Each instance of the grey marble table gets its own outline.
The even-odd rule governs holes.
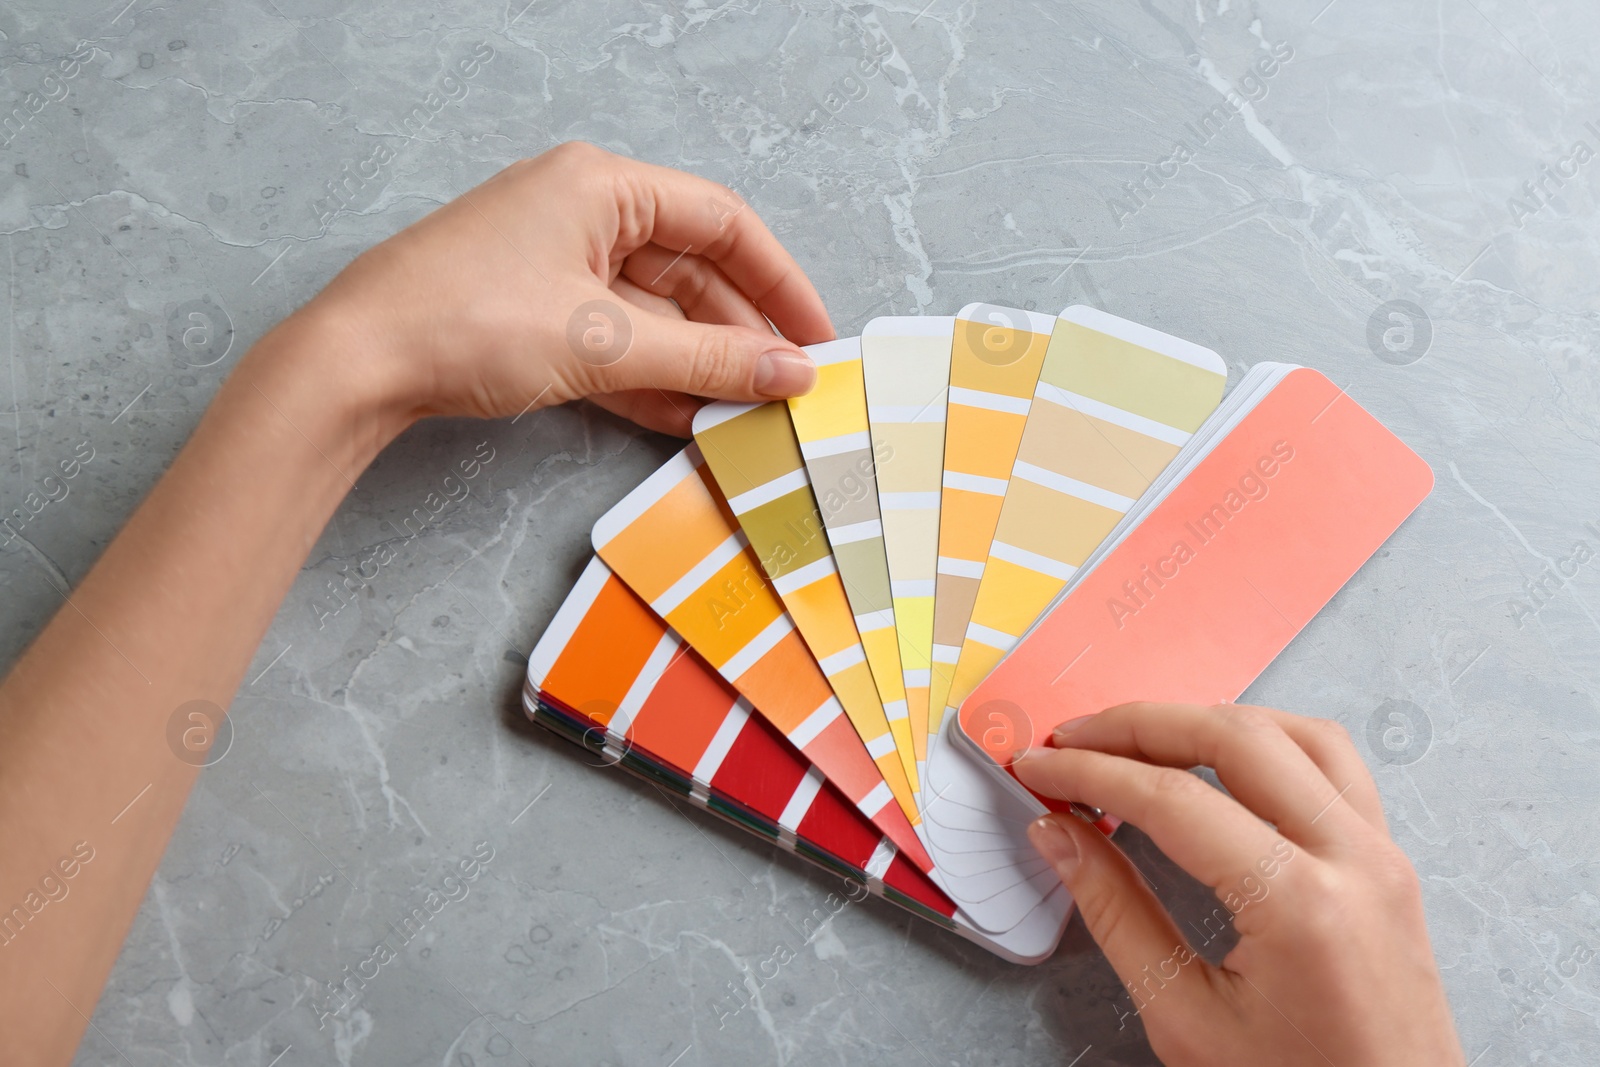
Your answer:
[[[52,497],[1,554],[0,656],[8,663],[48,618],[172,457],[238,354],[360,251],[516,159],[575,138],[726,181],[748,199],[807,267],[844,333],[880,313],[948,313],[976,298],[1052,311],[1082,301],[1215,347],[1236,372],[1263,359],[1320,367],[1406,439],[1437,471],[1434,495],[1248,693],[1249,699],[1341,719],[1368,753],[1398,837],[1423,874],[1433,939],[1474,1064],[1595,1063],[1600,964],[1572,962],[1600,940],[1595,857],[1599,837],[1600,379],[1596,372],[1600,118],[1593,4],[1482,0],[1157,0],[1062,3],[623,0],[429,4],[23,0],[0,8],[0,271],[5,275],[0,490],[6,512],[38,492]],[[586,558],[590,523],[673,450],[674,445],[581,405],[509,423],[420,425],[366,473],[305,564],[231,709],[232,747],[203,775],[94,1016],[79,1064],[356,1064],[1145,1064],[1153,1059],[1137,1025],[1120,1026],[1121,990],[1079,925],[1045,966],[1012,967],[879,901],[845,908],[736,1014],[728,993],[838,888],[836,881],[601,767],[523,721],[517,699],[526,655]],[[310,990],[360,963],[460,857],[493,852],[484,874],[382,968],[354,1009],[319,1026]],[[461,498],[337,613],[326,591],[482,441],[497,457]],[[1210,910],[1197,888],[1131,832],[1126,841],[1182,919]],[[41,491],[43,476],[76,455],[78,477]]]

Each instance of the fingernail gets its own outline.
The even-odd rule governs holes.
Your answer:
[[[1035,820],[1029,828],[1029,837],[1034,846],[1064,879],[1077,868],[1080,856],[1078,847],[1072,836],[1053,817],[1045,816]]]
[[[1029,748],[1016,750],[1012,755],[1010,764],[1014,765],[1026,759],[1030,759],[1040,754],[1039,750]]]
[[[753,384],[755,391],[763,395],[775,398],[785,398],[802,395],[812,388],[816,380],[816,366],[807,356],[786,350],[777,350],[764,353],[758,359],[755,370]]]
[[[1056,744],[1063,744],[1088,721],[1088,717],[1081,717],[1063,723],[1057,726],[1053,732],[1052,739]]]
[[[1090,825],[1096,825],[1106,817],[1105,810],[1093,806],[1073,801],[1069,803],[1072,813]]]

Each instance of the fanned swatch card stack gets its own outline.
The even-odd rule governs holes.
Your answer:
[[[1032,795],[1007,770],[1016,752],[1043,741],[1060,722],[1132,699],[1216,703],[1235,700],[1427,495],[1433,474],[1420,458],[1322,373],[1286,363],[1256,364],[1229,390],[1225,363],[1214,351],[1083,305],[1054,316],[976,303],[949,317],[878,317],[859,336],[809,347],[819,372],[815,390],[787,403],[707,405],[694,420],[694,441],[601,518],[592,532],[595,555],[530,657],[524,704],[534,720],[617,765],[1014,962],[1040,962],[1056,949],[1073,902],[1025,835],[1029,821],[1062,803]]]

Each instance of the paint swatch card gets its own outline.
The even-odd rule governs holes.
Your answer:
[[[693,426],[696,442],[763,569],[897,800],[914,826],[920,820],[910,782],[916,766],[898,751],[864,652],[838,567],[835,562],[786,404],[775,402],[763,404],[712,403],[698,411]]]
[[[749,704],[597,559],[592,559],[530,657],[523,705],[531,718],[593,751],[595,765],[622,767],[750,831],[759,833],[813,862],[865,884],[873,891],[929,920],[954,928],[955,907],[766,720],[751,714]]]
[[[919,763],[926,758],[938,550],[940,493],[954,317],[879,317],[868,322],[861,338],[863,375],[877,475],[878,497],[912,737]]]
[[[950,703],[959,704],[1012,646],[1217,406],[1226,382],[1225,364],[1213,351],[1091,308],[1076,306],[1063,311],[1048,346],[952,682]]]
[[[596,523],[593,533],[594,548],[607,565],[791,742],[922,870],[933,865],[864,743],[848,721],[827,680],[760,568],[760,564],[716,488],[695,446],[691,445],[658,470]]]
[[[878,498],[874,455],[871,443],[859,338],[845,338],[805,348],[817,366],[817,383],[808,395],[787,401],[810,481],[821,490],[815,494],[833,553],[867,659],[897,746],[910,773],[913,790],[920,789],[915,770],[916,758],[910,727]]]
[[[1087,307],[1073,306],[1058,316],[972,303],[954,317],[874,318],[862,336],[809,347],[819,378],[811,394],[784,403],[707,405],[694,420],[695,440],[595,524],[593,561],[531,657],[524,705],[535,720],[610,762],[878,893],[1009,960],[1037,963],[1054,952],[1074,907],[1069,893],[1026,837],[1029,823],[1049,807],[1006,772],[1014,751],[1041,742],[1060,721],[1131,699],[1217,703],[1235,699],[1429,493],[1433,476],[1422,460],[1320,373],[1286,364],[1258,363],[1225,395],[1226,365],[1209,349]]]
[[[929,706],[929,736],[939,733],[959,657],[1048,344],[1057,319],[1030,311],[974,302],[957,314],[953,338],[942,475]]]
[[[1234,701],[1430,492],[1433,478],[1428,464],[1327,378],[1312,369],[1263,364],[1237,389],[1241,399],[1221,410],[1165,478],[1084,566],[1060,599],[960,708],[960,738],[997,765],[1007,766],[1016,748],[1046,736],[1060,722],[1130,700],[1212,703]],[[1000,778],[1024,800],[1032,796],[1006,774]]]
[[[624,769],[746,830],[772,841],[815,864],[865,885],[870,891],[1015,963],[1039,962],[1053,951],[1060,932],[1036,920],[996,936],[977,927],[912,864],[769,723],[750,712],[750,705],[597,558],[589,564],[530,657],[523,707],[531,719],[590,751],[595,765]]]

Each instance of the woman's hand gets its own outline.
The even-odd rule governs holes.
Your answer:
[[[1180,866],[1213,889],[1240,937],[1219,968],[1200,959],[1128,859],[1101,833],[1074,816],[1051,815],[1034,822],[1029,837],[1069,886],[1090,932],[1121,978],[1158,1057],[1173,1067],[1256,1064],[1356,1067],[1459,1067],[1464,1061],[1427,935],[1417,877],[1387,831],[1376,786],[1342,727],[1272,709],[1230,705],[1127,704],[1063,724],[1052,737],[1053,749],[1032,750],[1013,765],[1019,779],[1039,794],[1098,807],[1137,826]],[[1231,797],[1186,771],[1195,765],[1213,766]]]
[[[296,316],[333,326],[391,423],[432,415],[508,416],[585,396],[648,427],[687,437],[700,397],[752,401],[802,395],[815,381],[814,365],[797,347],[834,337],[822,303],[800,268],[737,194],[717,184],[682,172],[625,159],[584,143],[570,143],[516,164],[360,256]]]
[[[71,900],[0,929],[0,1059],[44,1065],[68,1064],[206,755],[190,745],[193,708],[210,708],[213,728],[238,688],[253,652],[329,518],[379,451],[414,419],[428,415],[506,416],[586,395],[651,427],[687,435],[698,395],[747,400],[802,394],[814,381],[814,366],[767,321],[801,344],[833,336],[819,299],[796,264],[738,198],[711,182],[571,144],[509,169],[358,258],[329,287],[253,346],[223,384],[190,441],[68,601],[0,684],[0,902],[21,901],[80,844],[95,860],[74,878]]]

